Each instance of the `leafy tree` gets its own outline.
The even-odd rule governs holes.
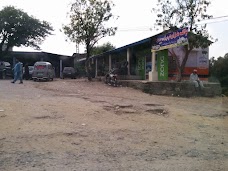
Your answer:
[[[214,57],[210,59],[210,75],[212,79],[215,78],[217,78],[221,84],[221,85],[223,89],[223,94],[228,95],[228,66],[227,68],[228,64],[228,53],[223,57],[218,57],[216,60]]]
[[[210,4],[210,0],[158,0],[157,8],[154,8],[151,10],[157,14],[156,25],[155,23],[156,28],[162,27],[171,29],[169,31],[174,31],[180,28],[188,28],[189,30],[188,37],[189,45],[184,47],[185,53],[182,63],[177,58],[176,63],[178,72],[177,81],[181,81],[183,72],[190,53],[194,48],[200,48],[198,47],[207,48],[212,42],[208,39],[212,37],[210,37],[206,28],[206,24],[199,25],[198,23],[205,20],[212,18],[212,16],[207,14],[207,9]]]
[[[104,45],[98,46],[94,46],[91,51],[91,55],[96,55],[101,54],[108,51],[115,49],[115,47],[109,42],[107,43],[102,44]]]
[[[53,29],[50,25],[50,24],[45,21],[41,21],[30,16],[26,13],[19,9],[17,9],[12,6],[7,6],[0,11],[0,58],[4,56],[8,53],[9,49],[15,46],[20,47],[20,46],[33,47],[37,49],[40,49],[39,44],[44,40],[46,36],[50,35],[53,30]]]
[[[224,57],[220,57],[216,60],[213,58],[212,57],[213,63],[211,66],[211,76],[217,77],[221,83],[223,85],[228,87],[228,66],[227,68],[228,64],[228,52]]]
[[[98,55],[111,50],[115,49],[115,48],[109,41],[108,43],[104,43],[103,45],[98,46],[94,46],[91,51],[91,56],[93,56]],[[104,61],[102,62],[98,62],[98,67],[97,65],[98,73],[97,71],[98,76],[104,76],[106,71],[105,70],[105,66]],[[95,68],[93,68],[94,70],[94,74],[95,72]]]
[[[86,51],[87,55],[85,64],[85,68],[88,76],[88,80],[91,80],[91,78],[89,70],[89,57],[91,56],[91,52],[94,45],[102,38],[106,36],[110,36],[114,35],[117,28],[115,27],[106,27],[105,23],[107,23],[110,19],[110,18],[114,17],[112,13],[111,14],[111,9],[114,5],[111,1],[105,0],[75,0],[75,2],[71,4],[70,17],[70,24],[63,26],[63,30],[64,32],[72,42],[85,44],[84,45],[86,46]]]

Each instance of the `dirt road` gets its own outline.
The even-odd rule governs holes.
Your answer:
[[[56,80],[52,82],[40,82],[26,81],[22,84],[11,84],[9,80],[5,81],[0,80],[0,171],[15,171],[19,170],[28,171],[139,171],[200,171],[204,170],[211,171],[228,171],[228,101],[225,97],[209,98],[180,98],[176,97],[152,96],[130,88],[120,87],[111,87],[100,82],[88,82],[84,79],[72,80]]]

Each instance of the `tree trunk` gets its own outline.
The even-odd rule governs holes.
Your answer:
[[[177,66],[177,72],[178,70],[176,80],[177,82],[181,82],[182,78],[182,74],[181,67],[179,66]]]
[[[85,66],[85,68],[88,80],[91,81],[92,81],[91,72],[91,68],[89,63],[89,59],[86,59]]]
[[[85,68],[88,80],[91,81],[92,81],[91,73],[91,69],[89,61],[90,53],[90,48],[88,43],[86,47],[87,51],[86,60],[85,64]]]
[[[3,38],[0,44],[0,59],[1,59],[7,54],[9,49],[8,44],[7,47],[3,52],[3,47],[5,42],[7,38],[6,36],[3,36]]]
[[[183,74],[185,67],[187,61],[190,53],[192,49],[193,48],[189,49],[188,50],[188,46],[183,47],[185,48],[185,55],[183,60],[181,64],[180,65],[180,61],[178,61],[177,70],[178,70],[177,79],[176,78],[177,82],[181,82],[182,80]]]
[[[177,73],[176,81],[179,82],[183,79],[182,78],[181,65],[179,59],[175,53],[173,49],[171,49],[170,51],[169,49],[169,54],[170,52],[172,56],[175,57],[176,60],[174,61],[176,61]]]
[[[2,60],[4,55],[3,53],[2,46],[0,46],[0,60]]]
[[[2,48],[3,50],[3,45],[0,44],[0,60],[2,60],[7,54],[8,56],[9,50],[9,46],[6,47],[6,50],[5,48],[3,52]]]

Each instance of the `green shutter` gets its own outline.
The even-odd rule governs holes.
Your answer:
[[[143,80],[145,80],[145,57],[139,57],[138,60],[138,66],[137,66],[140,78]]]
[[[158,80],[161,81],[167,81],[168,79],[168,51],[167,49],[165,50],[160,51],[156,52],[158,53],[157,63],[158,65],[157,64],[158,74]]]

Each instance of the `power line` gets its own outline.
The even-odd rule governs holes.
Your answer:
[[[204,23],[200,23],[196,25],[198,25],[211,24],[217,23],[226,22],[228,21],[228,19],[225,19],[227,20],[216,21]]]
[[[116,31],[119,31],[123,32],[132,31],[151,31],[151,26],[140,26],[142,27],[138,26],[140,27],[125,28],[121,28]]]
[[[228,21],[228,19],[218,20],[218,19],[227,18],[228,18],[228,15],[224,15],[226,16],[221,16],[208,19],[203,20],[198,23],[199,24],[195,23],[198,25],[208,24],[219,23]],[[208,20],[217,20],[219,21],[213,21],[211,22]],[[200,22],[205,22],[203,21],[209,21],[209,22],[202,23]]]
[[[217,19],[226,18],[228,17],[228,15],[226,15],[224,16],[214,17],[209,19],[205,19],[204,21]]]
[[[142,27],[128,28],[117,29],[119,30],[116,31],[120,32],[124,32],[137,31],[137,32],[144,31],[152,31],[152,27],[147,26],[145,27],[146,26]],[[228,19],[223,20],[215,21],[214,21],[202,23],[196,23],[196,25],[212,24],[216,23],[227,22],[228,20]],[[224,15],[226,16],[221,16],[208,19],[206,19],[200,22],[211,20],[215,20],[223,18],[228,18],[228,15]]]
[[[146,28],[148,29],[121,29],[116,31],[119,31],[123,32],[134,31],[151,31],[151,28]]]

